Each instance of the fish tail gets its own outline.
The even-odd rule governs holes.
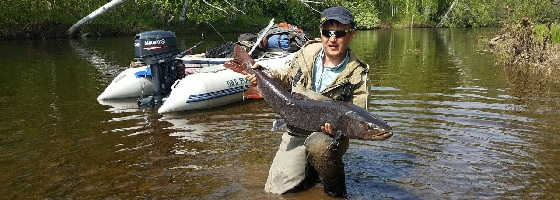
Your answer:
[[[252,66],[255,62],[249,54],[242,48],[238,45],[236,44],[234,47],[234,51],[233,56],[234,54],[234,60],[237,60],[242,67],[243,67],[245,72],[253,72],[252,67],[251,69]]]

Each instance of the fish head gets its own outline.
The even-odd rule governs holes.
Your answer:
[[[350,138],[360,139],[365,140],[384,140],[389,138],[393,135],[392,131],[392,127],[386,123],[383,119],[370,113],[366,111],[361,112],[357,111],[347,111],[344,115],[345,120],[343,120],[346,125],[346,135]]]

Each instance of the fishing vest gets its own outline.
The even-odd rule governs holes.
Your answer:
[[[369,68],[367,64],[361,61],[350,51],[350,60],[345,69],[340,74],[333,84],[319,93],[334,100],[350,102],[356,105],[367,109],[367,104],[369,90],[369,86],[367,83],[367,79]],[[290,88],[300,86],[307,89],[312,90],[312,82],[314,62],[318,54],[322,47],[321,41],[313,41],[308,42],[301,50],[296,53],[294,57],[287,66],[276,69],[271,71],[272,75],[277,79],[281,81],[285,87]]]

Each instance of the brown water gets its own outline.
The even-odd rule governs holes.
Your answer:
[[[118,72],[124,70],[133,55],[132,37],[81,41],[56,40],[0,42],[0,92],[0,199],[299,199],[329,199],[318,186],[307,191],[280,196],[264,193],[263,189],[269,167],[280,140],[281,133],[268,131],[277,115],[262,101],[246,102],[210,110],[159,115],[152,109],[138,109],[133,101],[114,102],[109,105],[100,105],[95,99]],[[560,199],[560,134],[560,90],[553,86],[536,86],[529,84],[540,81],[522,81],[495,64],[495,57],[485,50],[482,40],[492,35],[492,30],[419,30],[359,31],[351,47],[370,66],[370,111],[380,115],[393,126],[395,135],[387,141],[377,142],[353,140],[345,157],[347,186],[352,199]],[[179,36],[182,48],[195,44],[199,39]]]

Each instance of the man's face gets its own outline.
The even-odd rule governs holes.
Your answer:
[[[351,26],[343,24],[333,20],[329,20],[322,25],[321,30],[322,31],[321,36],[322,45],[326,55],[330,57],[334,56],[335,57],[340,57],[345,56],[346,51],[350,42],[352,39],[355,32],[352,30]],[[342,34],[346,34],[343,37],[338,37]]]

